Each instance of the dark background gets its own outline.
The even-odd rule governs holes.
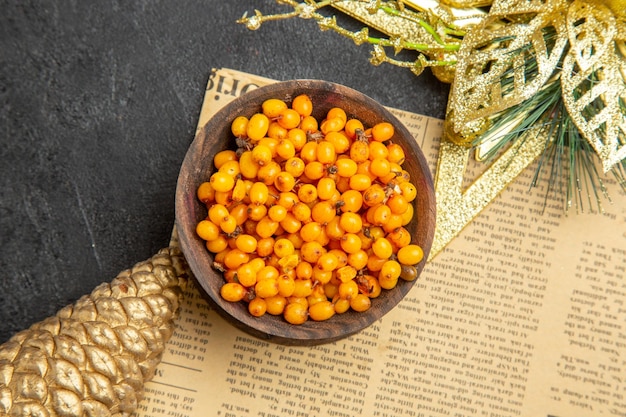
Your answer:
[[[235,22],[246,11],[291,11],[271,0],[259,1],[91,1],[87,2],[0,0],[0,344],[17,332],[50,315],[137,262],[147,259],[168,243],[174,219],[174,193],[179,167],[193,136],[211,67],[227,67],[275,79],[316,78],[337,82],[361,91],[384,104],[426,115],[443,118],[449,87],[437,81],[428,70],[418,78],[409,71],[386,64],[376,67],[369,63],[370,45],[359,46],[333,32],[322,32],[314,21],[297,19],[266,23],[254,32]],[[339,19],[357,29],[355,21]]]

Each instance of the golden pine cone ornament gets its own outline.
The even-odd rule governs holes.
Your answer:
[[[121,273],[111,282],[102,284],[73,304],[62,309],[54,316],[48,318],[15,335],[0,347],[0,416],[62,417],[129,416],[135,411],[144,391],[144,383],[152,378],[174,328],[174,322],[182,297],[182,286],[188,274],[185,261],[178,247],[173,245],[150,258]]]

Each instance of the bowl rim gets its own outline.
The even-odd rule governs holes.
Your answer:
[[[280,316],[271,316],[267,314],[260,318],[253,317],[241,304],[224,301],[208,280],[218,274],[211,266],[213,255],[207,251],[203,241],[195,234],[195,224],[198,220],[191,208],[202,204],[196,198],[196,189],[201,181],[189,181],[204,174],[206,180],[213,167],[213,160],[205,161],[203,166],[199,166],[197,159],[207,148],[212,133],[223,131],[225,122],[230,132],[230,122],[236,117],[244,113],[244,108],[249,107],[251,101],[260,111],[262,98],[271,98],[267,94],[288,100],[301,93],[315,91],[333,97],[337,96],[364,104],[382,119],[392,122],[397,135],[413,140],[408,143],[420,173],[418,192],[427,203],[427,207],[420,207],[420,225],[423,229],[424,240],[421,244],[425,256],[417,267],[419,276],[428,258],[435,232],[435,214],[436,208],[433,178],[421,148],[411,133],[398,118],[378,102],[361,92],[337,83],[315,79],[295,79],[276,82],[247,91],[218,110],[196,134],[184,157],[176,187],[175,222],[181,250],[201,291],[215,311],[236,327],[256,337],[286,345],[309,345],[332,342],[361,331],[392,310],[410,290],[417,280],[400,282],[397,287],[385,294],[390,303],[376,303],[377,299],[373,299],[372,308],[364,313],[349,311],[322,322],[309,321],[297,326],[288,323]],[[203,250],[205,256],[193,256]]]

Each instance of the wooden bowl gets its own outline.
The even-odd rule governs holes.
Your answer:
[[[402,145],[406,155],[406,160],[403,166],[411,175],[411,181],[419,191],[414,203],[414,219],[407,227],[412,237],[412,242],[420,245],[424,252],[424,259],[418,266],[418,274],[423,268],[431,248],[435,227],[435,200],[432,177],[423,154],[414,138],[395,116],[368,96],[347,87],[329,82],[316,80],[295,80],[276,83],[250,91],[228,104],[215,115],[196,136],[187,153],[181,168],[176,191],[176,224],[182,250],[199,285],[216,311],[237,327],[256,337],[287,345],[312,345],[334,341],[355,333],[367,327],[385,315],[408,293],[415,281],[407,282],[401,279],[396,288],[382,293],[378,298],[372,300],[372,306],[368,311],[361,313],[349,311],[322,322],[308,321],[301,325],[288,324],[281,316],[265,315],[259,318],[250,315],[244,302],[235,303],[224,301],[219,294],[224,281],[222,274],[212,268],[213,257],[195,231],[196,224],[207,216],[207,208],[196,198],[196,190],[202,182],[207,181],[214,170],[213,157],[216,153],[227,148],[236,149],[235,140],[230,129],[231,121],[239,115],[250,116],[261,111],[261,103],[268,98],[278,98],[290,103],[295,96],[306,92],[314,103],[314,116],[320,121],[330,108],[337,106],[343,108],[350,117],[357,117],[368,128],[380,121],[390,121],[395,127],[394,142]]]

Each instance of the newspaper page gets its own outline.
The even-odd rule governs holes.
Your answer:
[[[541,417],[626,416],[626,197],[614,181],[606,180],[613,203],[605,205],[605,213],[563,213],[562,202],[529,187],[536,167],[531,166],[430,262],[409,294],[394,310],[370,327],[346,339],[313,347],[287,347],[256,339],[234,328],[211,310],[193,283],[187,288],[178,326],[153,380],[146,384],[147,394],[139,406],[137,417],[173,417],[370,416]],[[230,99],[269,80],[227,69],[214,70],[208,84],[200,124]],[[443,121],[401,111],[392,110],[413,133],[434,171]]]

